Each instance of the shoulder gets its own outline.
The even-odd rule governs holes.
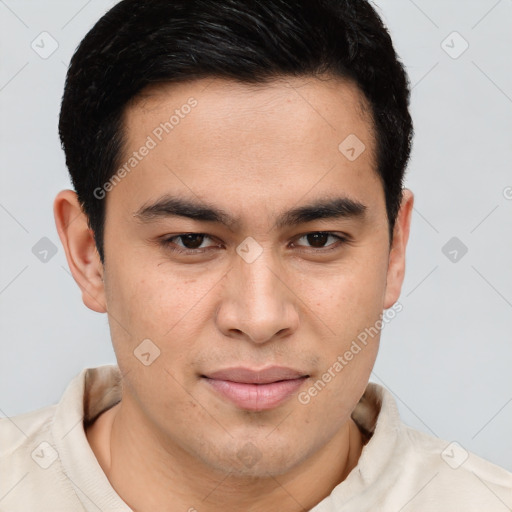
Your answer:
[[[37,410],[11,417],[0,418],[0,437],[2,440],[2,445],[0,445],[0,457],[5,458],[15,456],[32,441],[42,435],[42,433],[50,430],[52,421],[57,407],[57,405],[50,405]]]
[[[487,511],[506,509],[512,507],[512,473],[468,451],[459,443],[455,441],[450,442],[437,438],[403,425],[401,432],[404,438],[403,469],[404,478],[412,480],[410,489],[418,493],[411,493],[410,510],[427,510],[433,503],[437,504],[437,510]]]
[[[360,510],[401,511],[425,512],[429,511],[444,512],[462,511],[467,512],[505,510],[512,508],[512,473],[473,454],[459,443],[446,441],[409,427],[400,418],[396,402],[391,392],[379,385],[370,382],[366,390],[363,401],[358,404],[356,413],[353,417],[363,429],[371,433],[371,438],[363,450],[357,467],[334,493],[333,497],[340,505],[334,510],[345,510],[344,506],[351,504],[354,498]]]
[[[1,470],[0,487],[1,505],[10,511],[35,510],[74,510],[77,502],[75,495],[62,470],[51,429],[57,406],[51,405],[29,413],[19,415],[9,418],[0,418],[0,464]]]
[[[8,510],[13,512],[33,510],[53,512],[83,510],[82,506],[61,459],[65,455],[62,448],[66,441],[65,434],[76,421],[73,410],[82,411],[82,397],[80,384],[83,380],[83,372],[68,385],[67,395],[57,404],[44,407],[27,413],[0,419],[0,510]]]

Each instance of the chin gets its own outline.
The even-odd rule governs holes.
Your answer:
[[[209,452],[210,457],[202,457],[204,463],[209,466],[224,474],[231,473],[232,478],[257,479],[267,479],[271,476],[276,476],[287,473],[302,460],[296,450],[289,446],[270,446],[268,443],[260,449],[253,443],[248,441],[239,443],[239,447],[235,452],[233,449],[235,444],[234,442],[221,453],[217,453],[217,447]],[[211,458],[216,456],[217,454],[218,458]]]

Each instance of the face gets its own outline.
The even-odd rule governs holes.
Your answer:
[[[207,466],[222,471],[238,470],[253,475],[280,474],[304,461],[332,439],[346,423],[365,388],[377,354],[379,335],[363,340],[365,330],[378,325],[381,312],[396,302],[403,275],[394,262],[389,237],[383,186],[376,172],[373,129],[357,87],[339,80],[289,79],[252,87],[218,79],[167,86],[144,92],[125,112],[126,141],[117,180],[106,186],[106,214],[104,241],[105,261],[101,298],[108,312],[113,344],[124,381],[124,403],[134,419],[148,425],[170,452],[190,454]]]

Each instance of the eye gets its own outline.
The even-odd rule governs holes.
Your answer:
[[[184,234],[170,236],[160,240],[160,244],[167,250],[172,252],[192,255],[199,254],[221,247],[221,244],[215,242],[212,237],[204,233],[182,233]],[[342,244],[347,241],[347,237],[335,234],[331,232],[311,232],[299,237],[292,245],[298,247],[315,252],[326,252],[332,250],[336,250]]]
[[[186,233],[184,234],[176,235],[162,239],[161,244],[172,251],[180,253],[199,253],[203,252],[210,247],[218,247],[218,245],[213,244],[209,245],[205,244],[206,239],[212,241],[211,237],[203,233]]]
[[[309,244],[311,249],[323,249],[332,250],[338,247],[343,243],[347,241],[346,237],[334,234],[330,232],[312,232],[307,234],[306,234],[297,239],[298,242],[302,240]],[[300,247],[308,247],[301,244],[294,244]]]

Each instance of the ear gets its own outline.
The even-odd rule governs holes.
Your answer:
[[[387,281],[384,305],[385,309],[389,308],[398,300],[405,275],[405,262],[406,248],[409,236],[410,226],[414,201],[413,193],[409,189],[404,189],[403,192],[401,206],[395,224],[393,232],[393,238],[390,251],[387,275]]]
[[[107,312],[103,279],[103,268],[94,239],[93,232],[89,227],[87,217],[81,207],[76,192],[69,190],[63,190],[56,197],[54,203],[54,214],[57,230],[64,249],[70,270],[82,293],[82,299],[87,308],[100,313]]]

